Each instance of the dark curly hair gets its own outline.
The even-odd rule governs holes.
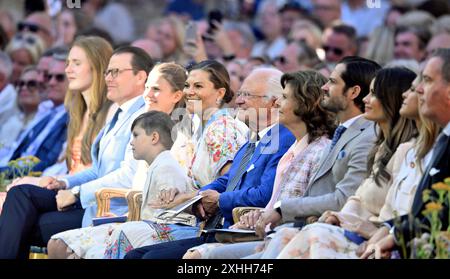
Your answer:
[[[324,93],[321,87],[328,81],[321,73],[309,70],[283,74],[281,78],[281,84],[283,88],[290,85],[293,91],[293,95],[296,102],[294,112],[306,125],[309,138],[308,139],[309,143],[322,136],[327,135],[329,139],[333,134],[336,127],[335,114],[323,108],[321,104]]]

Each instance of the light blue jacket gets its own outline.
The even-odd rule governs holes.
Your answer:
[[[135,118],[146,111],[143,98],[138,98],[128,111],[124,112],[125,116],[120,118],[112,130],[105,134],[104,131],[109,129],[110,122],[100,131],[91,148],[92,166],[86,170],[65,178],[69,185],[69,189],[80,185],[80,199],[82,206],[85,210],[82,225],[83,227],[88,226],[92,223],[92,218],[96,216],[97,207],[95,193],[98,190],[105,187],[122,188],[131,188],[133,177],[137,168],[137,162],[133,157],[130,144],[131,138],[131,125]],[[121,215],[125,213],[127,209],[125,201],[120,201],[112,200],[111,203],[110,211],[116,214]]]

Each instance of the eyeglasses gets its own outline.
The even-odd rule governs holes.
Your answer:
[[[64,81],[66,77],[65,74],[61,73],[57,74],[46,74],[44,77],[46,82],[50,82],[54,76],[54,78],[55,78],[57,82],[62,82]]]
[[[120,73],[124,72],[122,71],[135,70],[133,69],[122,69],[115,68],[111,69],[107,69],[104,73],[104,77],[106,78],[110,73],[112,77],[112,78],[116,78],[119,74]]]
[[[16,34],[14,38],[15,40],[24,41],[29,44],[32,45],[36,43],[36,39],[34,37],[26,36],[22,35],[24,34]]]
[[[343,50],[340,48],[333,47],[329,46],[323,46],[324,51],[327,52],[332,51],[334,54],[339,56],[343,54]]]
[[[25,81],[24,80],[20,80],[15,82],[15,86],[19,91],[24,85],[28,90],[33,91],[31,90],[36,90],[40,87],[40,83],[39,82],[35,80],[31,80]]]
[[[248,93],[250,92],[244,91],[237,91],[236,93],[236,97],[249,98],[249,97],[262,98],[266,98],[266,96],[262,96],[253,94]]]

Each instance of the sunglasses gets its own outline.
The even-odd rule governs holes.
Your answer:
[[[323,46],[324,51],[327,52],[332,51],[335,55],[339,56],[343,54],[343,50],[339,48],[328,46]]]
[[[45,80],[46,82],[50,82],[54,76],[54,78],[55,78],[57,82],[63,82],[65,80],[66,76],[65,74],[61,73],[59,74],[46,74],[45,76]]]
[[[21,32],[25,30],[27,30],[31,32],[35,33],[43,29],[38,25],[33,23],[21,22],[20,22],[17,24],[17,28],[19,32]]]
[[[24,80],[20,80],[15,82],[15,86],[19,91],[24,85],[28,90],[33,91],[31,90],[36,90],[40,87],[40,83],[39,82],[35,80],[31,80],[25,81]]]

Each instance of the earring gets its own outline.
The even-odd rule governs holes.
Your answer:
[[[221,105],[222,104],[222,100],[221,99],[217,99],[216,102],[217,105]]]

